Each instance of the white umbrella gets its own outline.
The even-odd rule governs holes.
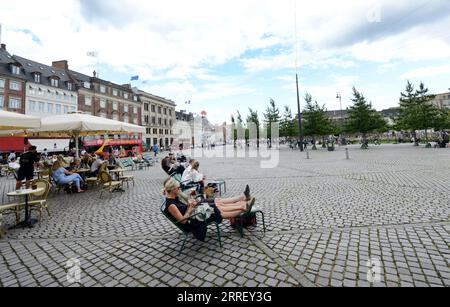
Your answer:
[[[15,130],[33,128],[37,128],[41,127],[41,122],[40,118],[25,115],[17,113],[9,112],[0,110],[0,130]]]
[[[80,113],[72,113],[70,114],[60,115],[42,118],[42,123],[40,128],[36,129],[29,129],[26,133],[28,137],[74,137],[76,141],[77,157],[79,148],[78,139],[81,136],[108,134],[137,133],[145,133],[145,128],[140,126],[130,124],[113,120],[102,118]]]

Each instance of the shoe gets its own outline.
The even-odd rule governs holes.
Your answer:
[[[253,207],[256,202],[256,198],[252,198],[251,201],[247,202],[247,213],[250,213],[251,212]]]
[[[244,192],[245,198],[246,196],[246,201],[250,201],[251,199],[250,193],[250,189],[248,185],[247,185],[245,190]]]

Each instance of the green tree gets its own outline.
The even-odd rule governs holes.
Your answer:
[[[363,144],[362,148],[367,148],[367,134],[372,132],[385,130],[387,123],[377,111],[373,109],[372,104],[368,102],[362,93],[358,92],[354,86],[353,89],[353,96],[354,96],[352,100],[353,104],[348,111],[349,117],[346,126],[346,131],[353,133],[362,133]]]
[[[270,149],[272,146],[272,124],[275,123],[279,123],[280,121],[280,113],[279,109],[276,105],[275,101],[272,99],[270,99],[269,107],[266,109],[266,113],[262,114],[264,115],[264,121],[266,132],[267,132],[268,146]]]
[[[415,146],[419,146],[416,130],[417,130],[418,114],[418,106],[417,93],[414,88],[410,81],[407,81],[405,93],[401,92],[400,105],[400,114],[396,122],[396,130],[409,130],[412,134],[415,141]]]
[[[285,106],[284,109],[283,117],[281,121],[280,128],[280,136],[289,139],[297,135],[295,122],[293,118],[292,112],[289,106]]]
[[[320,106],[316,100],[313,104],[311,95],[307,93],[305,96],[306,107],[303,113],[304,129],[305,136],[308,136],[312,138],[314,143],[313,150],[317,149],[315,145],[317,137],[324,137],[332,132],[332,128],[331,123],[329,119],[326,114],[326,110],[325,106]]]
[[[254,124],[254,126],[256,129],[256,134],[257,148],[261,147],[260,146],[260,128],[261,126],[259,118],[258,111],[255,110],[255,111],[250,108],[249,109],[249,115],[247,118],[247,122],[250,123]],[[249,132],[250,134],[250,131]]]
[[[438,120],[439,116],[439,109],[430,102],[435,99],[435,95],[428,94],[429,91],[421,81],[419,88],[416,92],[417,98],[417,121],[416,126],[418,130],[424,130],[426,139],[427,147],[431,147],[428,141],[428,130],[433,128]]]

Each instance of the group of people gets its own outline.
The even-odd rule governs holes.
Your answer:
[[[34,177],[36,168],[46,168],[51,169],[51,175],[55,183],[59,185],[64,185],[73,182],[79,194],[83,192],[82,185],[86,176],[97,177],[100,170],[105,169],[108,163],[103,155],[92,156],[86,153],[79,158],[66,155],[50,156],[45,150],[40,155],[35,146],[30,146],[28,151],[22,154],[18,157],[12,152],[8,157],[8,166],[14,171],[16,179],[16,189],[20,189],[23,185],[23,181],[25,181],[25,188],[29,188]],[[75,172],[82,169],[90,170],[81,174]]]

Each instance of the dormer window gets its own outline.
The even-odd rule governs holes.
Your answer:
[[[20,75],[21,71],[20,73],[20,67],[15,65],[13,65],[11,66],[12,74],[19,75]]]
[[[54,78],[49,79],[51,80],[51,85],[54,87],[59,87],[59,80]]]
[[[68,81],[67,86],[68,90],[73,90],[73,84],[69,82]]]
[[[128,93],[124,93],[124,99],[129,99],[129,97]]]
[[[83,84],[84,88],[89,89],[90,89],[91,86],[89,82],[84,82]]]
[[[34,74],[34,79],[35,83],[41,83],[41,74],[37,73]]]

